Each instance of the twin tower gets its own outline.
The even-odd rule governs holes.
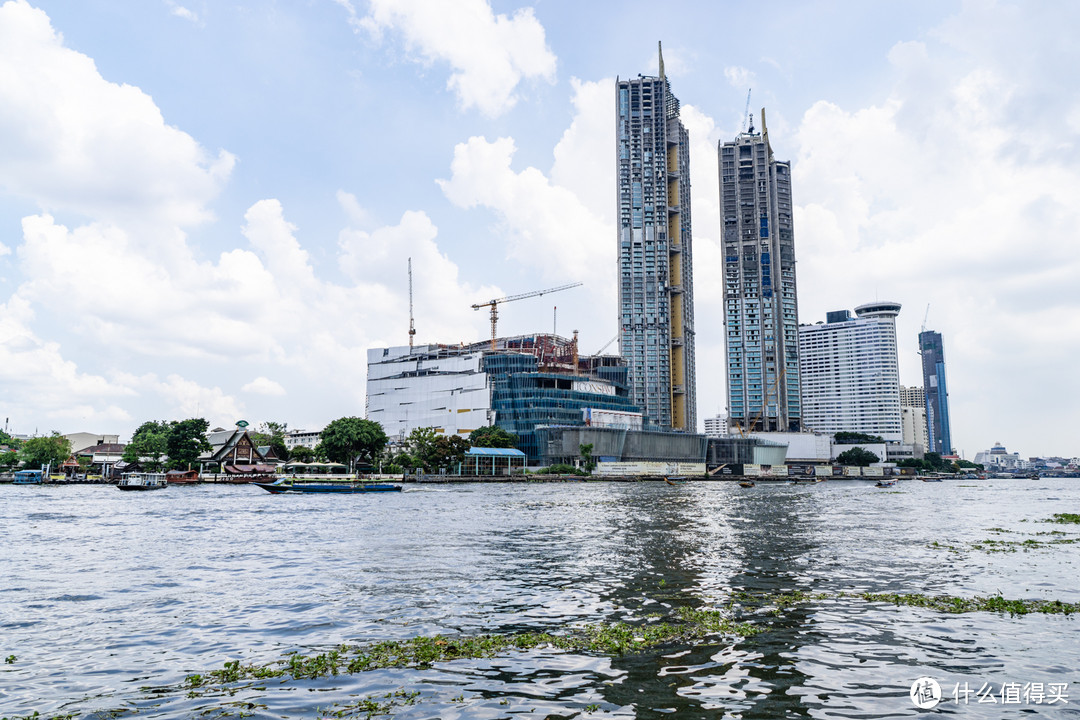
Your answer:
[[[665,75],[661,53],[658,76],[616,81],[616,172],[618,187],[618,254],[620,350],[629,367],[630,395],[636,405],[657,425],[692,432],[697,430],[692,238],[688,134],[679,117],[680,106]],[[773,159],[762,110],[760,134],[752,128],[719,147],[720,199],[724,261],[723,273],[729,427],[763,431],[798,431],[801,427],[797,311],[790,164]]]

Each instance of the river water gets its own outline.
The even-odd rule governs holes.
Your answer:
[[[1046,479],[926,482],[903,481],[889,491],[860,480],[834,480],[814,485],[763,484],[747,489],[730,482],[411,485],[402,493],[341,496],[275,496],[247,486],[196,486],[127,494],[108,486],[0,487],[0,716],[189,718],[224,717],[283,718],[368,717],[352,710],[360,700],[399,693],[389,710],[394,718],[877,718],[939,713],[961,717],[1074,716],[1080,711],[1080,636],[1077,615],[951,614],[840,595],[868,591],[1080,601],[1080,544],[1058,541],[1080,538],[1080,525],[1045,523],[1055,513],[1080,513],[1080,482]],[[720,636],[618,656],[543,648],[417,668],[382,669],[310,680],[273,679],[210,695],[184,692],[184,677],[222,668],[224,662],[273,663],[289,652],[318,653],[342,643],[366,643],[438,634],[454,636],[541,630],[562,634],[584,623],[642,620],[681,607],[726,607],[735,591],[771,594],[805,591],[828,596],[743,617],[765,631],[749,637]],[[913,682],[924,675],[938,681],[944,697],[934,710],[918,710],[908,693]],[[1016,701],[1014,683],[1031,691]]]

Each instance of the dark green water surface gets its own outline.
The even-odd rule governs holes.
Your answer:
[[[1056,513],[1080,513],[1080,482],[1047,480],[902,482],[889,491],[855,479],[808,485],[762,484],[748,490],[730,482],[411,485],[403,493],[341,496],[273,496],[253,487],[178,486],[151,493],[122,493],[108,486],[0,487],[0,669],[0,716],[186,718],[288,718],[369,717],[357,704],[369,698],[395,718],[877,718],[940,714],[964,718],[1071,716],[1080,711],[1080,616],[1058,614],[948,613],[857,598],[864,592],[1080,602],[1080,534],[1080,525],[1044,522]],[[314,655],[338,646],[435,635],[467,636],[537,631],[564,634],[589,623],[658,622],[683,607],[718,609],[763,631],[752,636],[716,635],[620,655],[541,648],[417,667],[381,669],[301,680],[286,676],[192,693],[184,678],[220,669],[230,660],[260,665],[278,662],[290,651]],[[922,675],[936,679],[943,700],[933,711],[915,708],[908,689]],[[1024,701],[1006,703],[1001,691],[1010,683],[1063,691],[1068,703],[1032,694]],[[777,608],[766,599],[796,592],[819,596]],[[738,599],[750,592],[767,598],[753,607]],[[965,703],[953,694],[966,683],[972,692]]]

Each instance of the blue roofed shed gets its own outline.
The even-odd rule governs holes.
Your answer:
[[[524,472],[526,457],[525,453],[515,448],[501,448],[471,447],[466,453],[462,473],[467,475],[488,476],[510,475]]]

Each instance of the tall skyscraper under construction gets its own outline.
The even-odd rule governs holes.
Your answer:
[[[616,81],[616,171],[618,186],[618,246],[620,350],[629,367],[630,394],[633,401],[656,425],[696,432],[696,386],[689,158],[689,136],[679,117],[680,106],[665,75],[661,51],[658,77],[644,77]]]
[[[944,455],[951,455],[953,451],[952,445],[942,337],[940,333],[925,330],[919,333],[919,341],[923,372],[928,446],[926,450]]]
[[[760,134],[754,131],[752,115],[749,130],[719,145],[720,199],[724,259],[726,351],[729,426],[747,431],[799,431],[802,426],[798,326],[790,164],[773,158],[762,108]]]

